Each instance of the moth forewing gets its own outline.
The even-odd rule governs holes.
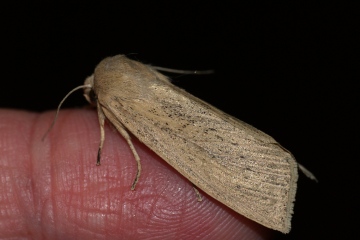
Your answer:
[[[247,124],[228,115],[170,83],[166,77],[150,67],[129,59],[122,55],[104,59],[96,68],[93,78],[88,78],[86,83],[94,85],[92,89],[98,102],[98,109],[119,131],[126,139],[138,163],[138,172],[133,188],[139,178],[141,166],[140,161],[126,131],[130,132],[189,180],[209,195],[237,212],[267,227],[287,233],[290,229],[298,175],[296,162],[292,155],[278,144],[273,138]],[[90,99],[88,91],[85,98]]]

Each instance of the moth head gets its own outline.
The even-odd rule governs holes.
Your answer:
[[[94,82],[94,75],[90,75],[92,76],[87,77],[84,83],[84,86],[88,86],[84,88],[84,96],[85,98],[90,104],[95,105],[96,105],[96,98],[97,98],[95,93],[94,92],[93,88]]]

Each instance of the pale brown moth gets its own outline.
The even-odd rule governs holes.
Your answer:
[[[59,107],[68,95],[80,88],[85,88],[85,96],[88,101],[96,104],[100,124],[101,136],[97,164],[100,164],[101,151],[105,138],[104,123],[107,118],[126,140],[135,158],[138,168],[136,176],[131,189],[135,188],[141,174],[141,161],[128,133],[130,132],[196,186],[215,199],[248,218],[267,227],[286,233],[290,232],[298,175],[298,166],[309,178],[316,179],[311,173],[297,163],[293,155],[268,135],[241,121],[221,111],[172,84],[167,77],[158,72],[155,68],[129,59],[122,54],[102,60],[95,69],[94,74],[86,79],[85,84],[74,89],[64,98]]]

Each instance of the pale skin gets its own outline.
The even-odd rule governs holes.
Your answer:
[[[134,137],[132,141],[141,159],[142,173],[134,191],[130,190],[137,170],[137,165],[127,143],[117,131],[106,121],[105,126],[106,137],[101,157],[101,166],[96,166],[96,157],[100,139],[99,121],[95,110],[81,110],[62,110],[54,127],[44,141],[40,141],[54,117],[54,112],[38,113],[10,110],[0,110],[0,211],[0,238],[6,239],[150,239],[268,239],[274,231],[268,229],[236,213],[200,191],[203,201],[199,202],[191,183],[183,177]]]

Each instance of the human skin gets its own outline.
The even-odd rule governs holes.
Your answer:
[[[268,239],[273,231],[266,228],[238,214],[210,197],[200,190],[203,201],[198,201],[192,184],[173,169],[164,161],[133,136],[132,140],[141,159],[142,173],[134,191],[130,190],[137,169],[136,162],[127,144],[118,132],[107,122],[105,132],[105,141],[101,159],[101,166],[96,166],[96,159],[100,135],[96,111],[88,109],[62,110],[54,127],[42,142],[41,139],[50,125],[55,112],[37,113],[3,109],[0,113],[0,239],[163,239]]]

